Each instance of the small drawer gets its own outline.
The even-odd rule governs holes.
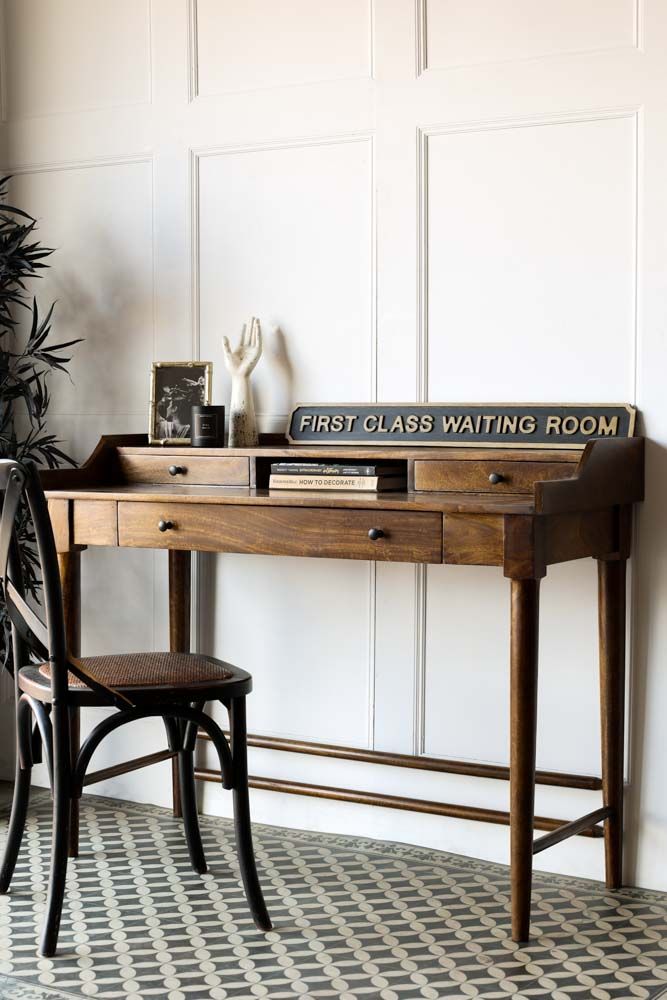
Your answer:
[[[119,541],[120,546],[164,548],[390,561],[442,563],[442,514],[428,512],[398,511],[343,510],[226,504],[127,502],[120,501],[118,513]]]
[[[118,546],[117,517],[117,501],[100,499],[98,500],[73,500],[73,541],[75,545],[87,545]]]
[[[249,458],[241,456],[197,456],[196,453],[183,455],[155,455],[118,453],[121,473],[126,482],[138,484],[166,484],[237,486],[249,486]]]
[[[486,492],[501,493],[522,493],[533,494],[535,481],[573,478],[577,467],[576,463],[558,462],[496,461],[491,459],[482,461],[466,460],[416,460],[415,465],[415,490],[422,491]]]

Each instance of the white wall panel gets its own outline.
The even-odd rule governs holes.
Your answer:
[[[84,655],[99,655],[104,653],[148,650],[154,647],[155,631],[153,600],[154,559],[166,554],[154,554],[147,550],[121,550],[90,546],[82,556],[82,650]],[[48,431],[55,435],[71,458],[79,464],[86,460],[103,434],[126,434],[139,433],[145,430],[145,418],[136,414],[52,415],[48,418]],[[18,410],[18,433],[24,433],[28,426]],[[158,645],[164,648],[164,635],[158,633]]]
[[[509,763],[509,612],[510,582],[491,567],[429,567],[426,606],[423,749],[427,755],[470,759],[502,764]],[[586,773],[600,773],[597,652],[596,577],[595,564],[589,561],[550,567],[541,589],[538,766],[544,769]]]
[[[632,399],[634,393],[636,196],[635,191],[635,117],[631,115],[593,120],[485,127],[426,135],[425,161],[426,243],[428,275],[425,281],[428,369],[426,376],[429,399],[503,400],[526,399],[582,402]]]
[[[230,0],[189,0],[193,9],[195,48],[196,92],[202,95],[294,84],[304,84],[327,80],[339,80],[372,75],[371,0],[339,0],[334,4],[316,4],[309,0],[291,0],[278,4],[269,0],[246,0],[242,5]]]
[[[66,378],[52,379],[52,413],[76,415],[141,413],[141,430],[147,423],[148,378],[153,350],[152,174],[148,159],[91,166],[72,166],[21,173],[12,181],[13,197],[39,220],[40,240],[58,251],[50,260],[51,267],[35,287],[42,310],[57,299],[53,322],[54,336],[65,342],[80,336],[84,342],[72,350],[71,381]]]
[[[495,60],[506,61],[581,51],[589,51],[635,45],[637,30],[637,0],[593,0],[584,4],[579,0],[560,0],[556,4],[550,0],[419,0],[423,13],[419,26],[425,35],[424,51],[426,68],[436,69]]]
[[[202,647],[251,671],[255,683],[249,707],[251,731],[306,738],[318,741],[367,746],[369,730],[369,576],[367,563],[332,560],[267,557],[229,554],[217,558],[201,589],[210,619],[202,627]]]
[[[416,583],[418,570],[411,564],[378,563],[376,567],[374,653],[375,666],[374,679],[374,749],[411,754],[415,749],[413,718],[416,691],[415,678],[416,646]]]
[[[265,336],[264,354],[253,378],[257,412],[281,416],[279,430],[284,429],[284,416],[296,400],[329,399],[355,401],[369,398],[372,391],[373,330],[373,228],[372,145],[367,138],[348,140],[341,139],[198,156],[198,238],[200,357],[221,359],[221,335],[237,338],[243,322],[253,313],[261,318]],[[230,382],[222,361],[214,367],[214,396],[226,400]]]
[[[5,55],[10,119],[132,104],[150,100],[151,55],[150,51],[149,0],[5,0]]]

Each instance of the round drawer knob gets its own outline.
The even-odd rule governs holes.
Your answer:
[[[158,528],[160,532],[165,532],[169,530],[173,529],[174,525],[172,521],[166,520],[160,520],[158,523]]]
[[[504,481],[503,475],[492,471],[488,478],[490,483],[494,485],[498,484]]]
[[[371,541],[376,541],[384,537],[384,532],[381,528],[372,527],[368,532],[368,536]]]
[[[175,476],[179,474],[183,474],[186,472],[186,468],[181,466],[172,465],[168,467],[168,472],[170,476]]]

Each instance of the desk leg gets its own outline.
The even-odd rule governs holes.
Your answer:
[[[175,652],[190,652],[191,569],[191,551],[169,550],[169,611],[170,651]],[[172,766],[173,814],[178,817],[182,816],[178,758],[173,758]]]
[[[81,656],[81,565],[80,550],[60,552],[58,556],[63,600],[67,647],[72,656]],[[79,846],[79,799],[71,799],[70,806],[69,845],[68,853],[70,857],[77,857]],[[73,706],[70,710],[70,741],[72,760],[76,760],[80,743],[80,709]]]
[[[511,707],[510,800],[512,941],[523,942],[529,940],[532,873],[536,740],[537,702],[539,604],[539,580],[531,579],[511,580]]]
[[[626,563],[624,558],[598,561],[601,720],[603,803],[614,811],[605,822],[605,864],[607,889],[619,889],[622,884],[624,768],[625,661]]]

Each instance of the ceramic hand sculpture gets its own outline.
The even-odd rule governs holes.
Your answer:
[[[232,388],[229,423],[229,447],[255,447],[259,441],[257,429],[250,376],[260,358],[262,349],[261,330],[259,320],[253,316],[249,324],[243,324],[240,345],[233,351],[226,336],[222,338],[222,342],[225,364],[232,378]]]

